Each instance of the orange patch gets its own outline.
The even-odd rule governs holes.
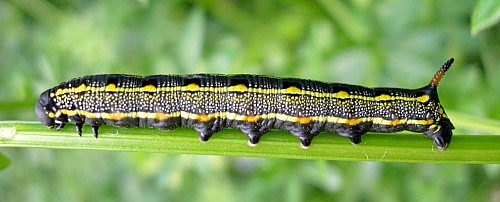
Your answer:
[[[298,121],[299,121],[300,124],[307,124],[311,122],[312,118],[310,117],[300,117]]]
[[[246,119],[246,121],[251,122],[255,122],[259,120],[259,117],[257,116],[246,116],[247,121]]]
[[[396,120],[391,121],[391,125],[394,126],[396,126],[400,124],[400,120],[398,119],[394,119]]]
[[[347,122],[348,125],[353,126],[357,125],[362,122],[362,119],[360,118],[355,118],[353,119],[348,119]]]
[[[200,114],[202,115],[198,115],[198,120],[203,122],[207,122],[211,120],[211,118],[212,117],[208,116],[208,114]]]
[[[117,121],[121,119],[122,118],[122,114],[121,112],[117,112],[115,113],[109,114],[109,119]]]
[[[155,113],[155,119],[160,120],[162,120],[166,118],[166,114],[164,113]]]

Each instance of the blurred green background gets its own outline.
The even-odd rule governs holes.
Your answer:
[[[457,61],[441,82],[439,89],[441,102],[448,111],[475,117],[500,118],[500,25],[500,2],[492,0],[470,1],[368,0],[336,1],[319,0],[239,1],[183,1],[113,0],[107,1],[21,0],[0,2],[0,120],[36,120],[33,110],[34,103],[42,91],[71,78],[84,75],[106,73],[126,73],[143,75],[160,74],[215,73],[246,73],[303,78],[363,85],[414,88],[426,85],[437,70],[451,56]],[[189,200],[204,201],[251,201],[260,200],[299,201],[500,201],[500,165],[419,164],[292,160],[161,154],[13,148],[0,148],[0,152],[12,161],[8,167],[0,171],[0,197],[2,201],[157,201]],[[455,134],[481,134],[473,130],[456,125]]]

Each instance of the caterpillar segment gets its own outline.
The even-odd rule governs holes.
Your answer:
[[[370,88],[354,85],[331,83],[300,79],[282,78],[254,75],[216,75],[210,74],[138,76],[114,74],[86,76],[70,80],[43,92],[34,107],[38,118],[44,125],[60,130],[69,122],[76,122],[76,132],[81,136],[84,123],[90,125],[94,136],[98,137],[98,127],[105,124],[120,127],[150,127],[167,130],[183,127],[194,128],[199,134],[199,140],[208,141],[212,135],[227,127],[239,129],[248,136],[248,144],[253,147],[260,142],[261,136],[274,129],[288,131],[299,139],[302,147],[306,148],[310,146],[314,137],[321,132],[335,133],[348,138],[352,144],[360,144],[362,135],[368,132],[396,132],[405,130],[422,133],[433,140],[435,145],[442,151],[449,146],[454,128],[439,101],[437,91],[438,83],[454,61],[453,57],[445,63],[427,86],[416,89],[384,88]]]

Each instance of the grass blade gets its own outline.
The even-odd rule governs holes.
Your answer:
[[[154,129],[144,128],[122,129],[105,126],[100,129],[100,136],[97,140],[91,135],[89,126],[85,126],[83,137],[79,137],[70,125],[61,131],[50,130],[36,122],[4,121],[0,123],[0,147],[32,147],[62,149],[84,149],[114,151],[147,152],[158,152],[176,154],[191,154],[214,155],[260,157],[273,158],[308,159],[372,161],[393,162],[421,162],[444,163],[500,163],[500,136],[455,135],[451,145],[446,151],[442,152],[432,145],[432,141],[419,134],[400,133],[396,134],[384,134],[370,133],[362,137],[364,142],[356,146],[351,145],[348,140],[337,135],[323,133],[314,139],[313,144],[309,149],[303,149],[299,147],[299,141],[294,137],[283,131],[273,131],[262,137],[262,141],[255,147],[246,146],[246,136],[237,130],[227,129],[213,136],[209,142],[202,142],[198,140],[196,131],[189,129],[178,129],[171,131],[162,131]]]

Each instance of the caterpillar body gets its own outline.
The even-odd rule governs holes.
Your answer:
[[[226,127],[238,128],[247,135],[249,144],[254,145],[258,143],[262,135],[273,129],[288,131],[300,139],[301,146],[307,148],[315,136],[322,131],[339,134],[348,138],[352,144],[360,144],[362,135],[368,132],[395,132],[405,130],[422,133],[433,139],[435,145],[442,150],[447,148],[451,140],[453,126],[438,99],[437,88],[439,81],[454,61],[452,57],[439,70],[428,85],[417,89],[381,88],[369,88],[360,86],[289,78],[279,78],[255,75],[218,75],[208,74],[139,76],[114,74],[86,76],[70,80],[43,92],[36,103],[35,110],[38,119],[45,125],[58,130],[64,127],[68,121],[76,122],[76,131],[81,136],[83,123],[91,125],[94,136],[98,137],[99,126],[106,124],[119,127],[151,127],[170,130],[179,127],[191,127],[200,133],[199,138],[205,142],[215,133]]]

